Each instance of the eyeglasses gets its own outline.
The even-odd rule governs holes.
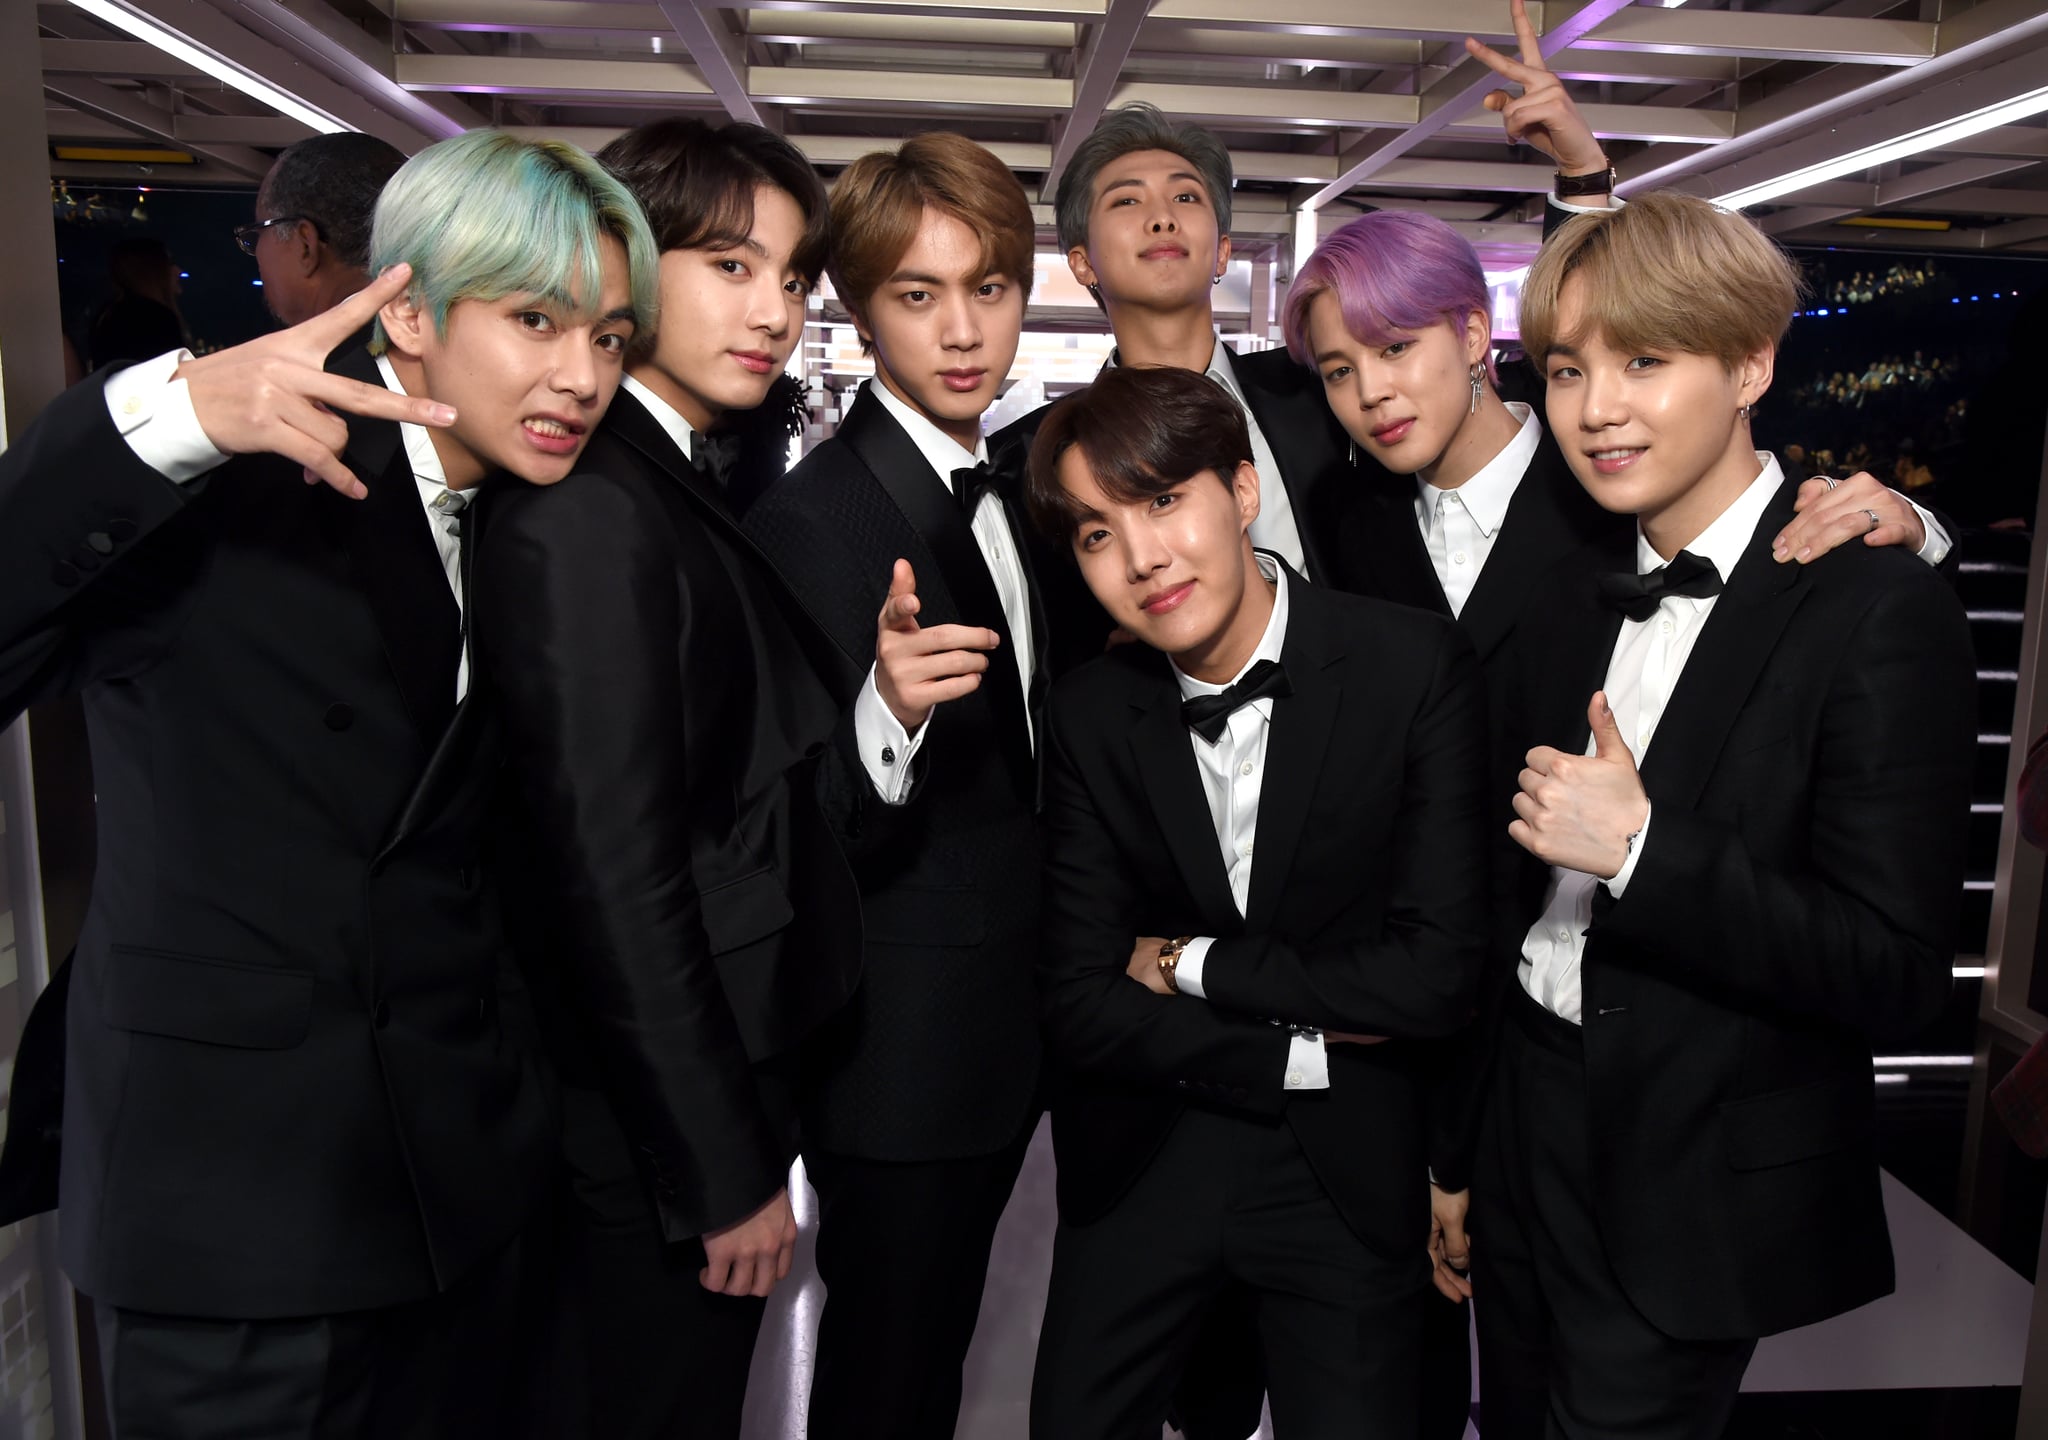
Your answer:
[[[306,216],[282,216],[262,221],[247,223],[234,227],[233,234],[239,248],[247,255],[255,256],[257,244],[265,230],[272,226],[304,223],[312,226],[318,238],[325,239],[324,232],[318,222]]]

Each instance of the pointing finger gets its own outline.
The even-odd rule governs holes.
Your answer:
[[[1527,14],[1524,0],[1511,0],[1511,15],[1523,62],[1539,71],[1547,71],[1547,64],[1534,28]]]
[[[295,327],[295,333],[314,343],[324,355],[373,320],[382,308],[405,293],[412,277],[412,268],[401,261],[385,271],[360,292]]]
[[[310,372],[304,387],[305,394],[323,403],[330,409],[372,419],[383,419],[441,428],[453,424],[457,413],[454,408],[428,398],[401,394],[382,385],[372,385],[323,371]]]

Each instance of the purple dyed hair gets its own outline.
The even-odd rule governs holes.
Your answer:
[[[1388,344],[1398,332],[1414,333],[1446,319],[1461,330],[1474,310],[1492,319],[1484,270],[1473,247],[1446,223],[1423,213],[1384,209],[1351,220],[1324,239],[1295,277],[1285,305],[1283,328],[1288,351],[1301,364],[1313,367],[1316,362],[1308,338],[1308,313],[1314,298],[1328,290],[1336,296],[1344,324],[1353,337],[1368,344]]]

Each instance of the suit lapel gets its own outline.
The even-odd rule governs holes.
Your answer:
[[[1026,700],[1014,656],[1014,638],[968,518],[945,480],[936,475],[920,450],[877,400],[863,389],[837,433],[861,461],[931,551],[958,612],[958,621],[997,630],[1003,641],[985,674],[985,689],[1006,753],[1035,790],[1035,768],[1026,723]]]
[[[1356,478],[1365,492],[1348,528],[1366,563],[1366,584],[1380,597],[1450,617],[1451,609],[1421,535],[1415,514],[1415,482],[1411,478],[1392,475],[1372,461],[1359,464]]]
[[[1333,532],[1330,513],[1341,496],[1328,493],[1342,484],[1349,443],[1323,397],[1319,380],[1281,351],[1231,357],[1232,372],[1250,413],[1278,464],[1297,525],[1310,575],[1319,583],[1327,583],[1332,557],[1324,553],[1324,539]]]
[[[1801,565],[1774,562],[1769,542],[1790,520],[1798,486],[1788,479],[1773,496],[1744,553],[1704,625],[1666,707],[1641,768],[1644,786],[1653,804],[1667,804],[1680,809],[1693,808],[1712,773],[1724,741],[1795,610],[1807,594]]]
[[[1483,663],[1508,636],[1525,613],[1540,577],[1589,540],[1588,527],[1599,527],[1605,516],[1583,491],[1547,435],[1514,493],[1488,558],[1458,618]],[[1633,548],[1617,548],[1608,568],[1620,568],[1632,562]],[[1616,520],[1612,528],[1632,545],[1633,529]]]
[[[1133,698],[1134,713],[1129,739],[1133,760],[1162,837],[1197,907],[1205,932],[1219,937],[1243,934],[1246,921],[1237,912],[1188,732],[1180,717],[1180,694],[1168,664],[1161,663],[1158,682]]]
[[[1274,702],[1266,753],[1266,772],[1258,804],[1256,850],[1246,917],[1246,928],[1254,934],[1272,931],[1324,768],[1342,700],[1343,653],[1334,647],[1332,629],[1326,622],[1323,593],[1290,575],[1288,627],[1281,655],[1294,693]]]
[[[455,687],[461,643],[461,620],[396,423],[351,417],[345,460],[369,490],[366,500],[352,501],[326,490],[320,498],[328,532],[347,554],[352,577],[375,615],[391,670],[422,743],[431,750],[447,728],[456,706]],[[366,348],[353,344],[336,354],[331,369],[366,384],[382,386],[382,377]]]

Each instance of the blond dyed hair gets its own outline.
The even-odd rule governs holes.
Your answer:
[[[1632,352],[1679,352],[1712,356],[1732,370],[1746,357],[1776,348],[1783,341],[1805,286],[1796,264],[1746,218],[1689,195],[1662,191],[1632,200],[1622,209],[1574,217],[1553,236],[1531,268],[1521,296],[1520,319],[1524,348],[1539,364],[1554,348],[1575,348],[1596,335],[1614,349]],[[1560,300],[1568,279],[1582,275],[1581,314],[1572,334],[1561,333]]]

